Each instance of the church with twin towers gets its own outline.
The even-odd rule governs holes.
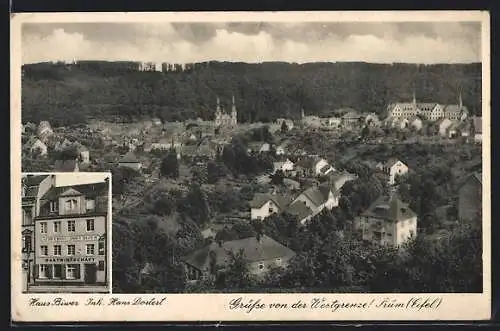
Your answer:
[[[237,125],[237,111],[235,103],[235,98],[233,94],[232,99],[231,113],[226,112],[223,106],[221,106],[220,100],[217,95],[217,101],[215,115],[215,126],[219,128],[235,128]]]

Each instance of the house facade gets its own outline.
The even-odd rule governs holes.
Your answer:
[[[21,225],[22,229],[22,248],[21,252],[23,264],[23,289],[27,288],[28,284],[33,284],[34,280],[34,274],[35,236],[35,217],[39,214],[40,206],[40,199],[51,187],[55,185],[55,176],[43,175],[38,176],[34,175],[30,175],[22,177],[22,221]]]
[[[387,197],[383,196],[378,199],[364,212],[360,215],[356,221],[355,227],[360,230],[363,240],[376,244],[385,245],[396,247],[401,245],[417,235],[417,215],[404,203],[396,196]]]
[[[458,196],[458,217],[459,221],[466,222],[477,221],[477,220],[481,221],[482,213],[482,173],[475,173],[470,175],[464,180],[459,189]]]
[[[36,139],[32,145],[30,149],[31,154],[37,154],[41,156],[46,156],[48,153],[48,148],[46,144],[39,139]]]
[[[397,176],[403,176],[408,173],[409,169],[407,165],[401,161],[395,158],[391,158],[386,163],[378,163],[377,168],[387,175],[389,185],[395,185]]]
[[[250,202],[250,212],[252,220],[262,220],[271,215],[274,214],[280,213],[285,210],[286,206],[288,205],[288,201],[283,197],[279,195],[273,194],[258,193],[254,195],[254,198]]]
[[[40,198],[40,212],[34,219],[35,252],[34,257],[34,285],[62,286],[69,285],[81,287],[89,286],[106,285],[109,279],[107,268],[108,260],[106,245],[106,231],[109,221],[108,203],[109,181],[100,183],[57,187],[53,186]]]

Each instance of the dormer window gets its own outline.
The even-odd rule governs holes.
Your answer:
[[[57,201],[50,201],[49,206],[50,213],[51,212],[57,212],[58,210],[58,205]]]
[[[66,210],[71,211],[76,209],[77,207],[77,200],[75,199],[69,199],[71,200],[67,200],[65,203]]]
[[[86,201],[86,209],[87,211],[91,211],[95,209],[95,200],[91,198],[86,198],[85,203]]]

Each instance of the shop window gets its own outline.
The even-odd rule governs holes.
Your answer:
[[[69,264],[67,265],[66,266],[66,278],[69,279],[78,279],[80,278],[79,271],[79,265],[73,264]]]
[[[48,278],[48,265],[39,265],[39,278],[44,279]]]

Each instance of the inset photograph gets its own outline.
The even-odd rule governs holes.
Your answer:
[[[23,293],[110,293],[110,240],[108,236],[111,222],[111,173],[22,173],[22,239]]]

